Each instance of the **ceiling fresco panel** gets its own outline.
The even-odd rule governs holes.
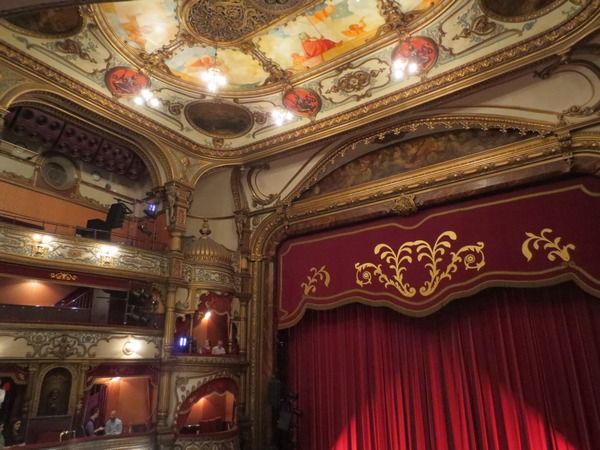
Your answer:
[[[229,159],[239,157],[260,159],[281,151],[289,151],[312,135],[321,139],[410,111],[432,100],[487,81],[518,63],[554,56],[554,48],[565,52],[563,36],[590,33],[598,13],[598,2],[546,0],[528,2],[527,10],[505,1],[492,12],[494,2],[479,0],[459,2],[447,0],[418,1],[340,0],[271,2],[260,0],[201,1],[143,0],[79,7],[84,23],[79,32],[69,36],[40,36],[4,20],[3,56],[13,51],[32,59],[28,70],[39,72],[73,94],[74,102],[97,91],[95,101],[144,127],[150,127],[163,138],[186,148],[190,155]],[[230,12],[229,20],[238,25],[254,23],[240,39],[224,41],[214,33],[205,35],[194,29],[185,13],[194,7],[216,12],[221,7]],[[215,140],[217,125],[198,124],[198,118],[186,108],[197,102],[233,104],[241,106],[243,125],[238,122]],[[218,93],[211,93],[200,77],[209,68],[219,68],[229,81]],[[395,68],[401,59],[416,59],[416,73],[398,74]],[[292,120],[280,125],[270,115],[278,107],[292,113]],[[155,97],[155,102],[135,102],[144,87]],[[260,24],[249,19],[256,10],[266,19]],[[218,15],[210,18],[218,24]]]

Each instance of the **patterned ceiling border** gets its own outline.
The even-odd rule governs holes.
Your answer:
[[[560,48],[573,45],[565,42],[566,38],[585,35],[585,24],[592,20],[600,7],[600,0],[593,0],[587,5],[571,20],[541,36],[535,37],[525,42],[473,62],[448,73],[437,76],[384,98],[374,100],[353,110],[312,123],[295,130],[252,144],[233,149],[223,149],[217,150],[204,147],[178,134],[168,130],[156,122],[142,116],[101,94],[62,74],[43,63],[35,61],[4,43],[0,44],[0,55],[6,59],[7,63],[18,64],[32,72],[47,78],[58,85],[86,98],[94,102],[103,109],[105,114],[115,114],[146,128],[153,133],[179,145],[198,156],[226,159],[238,158],[250,155],[264,156],[265,152],[273,153],[275,147],[290,148],[306,144],[308,139],[313,140],[332,134],[331,128],[339,132],[350,129],[358,122],[375,113],[380,116],[397,113],[420,102],[429,101],[434,94],[448,94],[482,81],[483,74],[487,74],[486,78],[494,77],[493,68],[517,61],[522,64],[522,59],[534,53],[537,60],[543,55],[550,56],[560,52]],[[476,75],[480,80],[474,81]]]

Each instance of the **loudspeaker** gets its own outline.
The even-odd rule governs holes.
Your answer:
[[[106,224],[109,229],[120,228],[123,226],[125,218],[127,214],[131,214],[132,212],[125,204],[121,203],[113,203],[108,212],[106,220]]]
[[[281,399],[281,381],[277,379],[270,379],[268,387],[268,402],[272,408],[279,408]]]

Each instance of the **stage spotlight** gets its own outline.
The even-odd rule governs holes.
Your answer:
[[[187,350],[188,342],[188,338],[186,337],[180,337],[178,341],[178,345],[179,349],[185,351]]]
[[[158,204],[156,203],[149,203],[145,209],[143,210],[144,214],[150,218],[154,218],[157,216],[158,208]]]

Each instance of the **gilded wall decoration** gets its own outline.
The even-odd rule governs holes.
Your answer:
[[[66,359],[71,357],[80,358],[93,358],[97,356],[94,350],[101,338],[100,334],[92,333],[87,333],[71,332],[67,333],[53,332],[37,332],[17,331],[13,333],[15,342],[21,339],[26,340],[27,344],[34,349],[26,353],[26,358],[45,358],[52,357],[62,359]]]
[[[304,295],[309,295],[316,292],[317,290],[318,283],[321,283],[328,287],[330,282],[330,274],[323,265],[320,269],[313,267],[309,269],[312,274],[313,275],[307,276],[307,282],[300,283],[303,289]]]
[[[63,272],[58,272],[60,273],[52,273],[50,274],[50,278],[62,281],[76,281],[77,279],[77,275]]]
[[[233,278],[232,274],[227,272],[216,269],[209,269],[199,268],[195,267],[193,273],[193,278],[192,282],[198,282],[211,283],[228,286],[234,286]]]
[[[571,256],[569,251],[575,250],[575,245],[571,244],[561,245],[561,237],[557,237],[552,240],[548,235],[554,232],[549,228],[545,228],[537,235],[530,232],[526,232],[527,239],[523,242],[521,250],[528,262],[532,260],[533,256],[530,246],[536,251],[547,251],[547,257],[550,262],[559,259],[565,262],[571,262]]]
[[[480,7],[479,2],[464,3],[438,25],[437,33],[433,33],[429,36],[436,38],[438,47],[443,50],[440,54],[440,64],[449,63],[457,57],[463,57],[499,41],[514,36],[522,37],[525,33],[535,27],[536,21],[526,21],[521,23],[507,24],[507,20],[496,15],[484,13]],[[492,17],[495,21],[490,21],[488,17]]]
[[[0,225],[0,252],[13,255],[30,256],[31,254],[31,247],[28,241],[30,240],[30,236],[25,234],[22,230],[4,225]]]
[[[357,66],[352,64],[349,64],[338,69],[332,76],[323,78],[320,82],[319,93],[326,99],[335,104],[339,104],[349,101],[356,101],[370,97],[373,91],[384,86],[389,83],[390,79],[389,75],[390,71],[389,64],[379,59],[372,58],[366,61]]]
[[[78,41],[71,39],[64,39],[66,40],[55,42],[53,45],[55,50],[61,53],[75,55],[82,59],[90,62],[96,64],[97,62],[91,55],[90,53],[84,50],[82,44]]]
[[[356,262],[355,266],[356,272],[356,283],[362,287],[373,283],[375,276],[386,288],[393,287],[403,296],[410,298],[416,296],[417,290],[410,282],[405,279],[405,274],[411,269],[418,271],[421,267],[412,265],[413,262],[422,263],[427,272],[428,276],[418,290],[421,295],[428,296],[434,293],[443,280],[451,280],[454,273],[458,271],[458,264],[463,263],[464,269],[478,271],[486,265],[483,251],[484,243],[480,242],[474,245],[463,246],[455,252],[449,252],[450,260],[445,262],[444,254],[452,248],[452,241],[456,241],[457,237],[456,233],[452,231],[446,231],[439,236],[433,246],[425,240],[419,240],[406,242],[399,247],[397,251],[387,244],[379,244],[374,249],[374,253],[388,265],[385,269],[381,264]],[[413,259],[413,249],[416,260]]]
[[[229,436],[221,438],[217,437],[202,437],[201,442],[188,439],[190,438],[180,438],[176,439],[173,445],[173,450],[236,450],[240,448],[239,436],[236,434],[233,436]]]
[[[77,237],[53,235],[52,240],[44,256],[53,261],[69,264],[75,263],[91,266],[102,266],[102,249],[98,246],[98,242]],[[152,252],[147,252],[128,246],[115,246],[118,253],[112,257],[112,267],[146,275],[167,276],[167,257],[159,256]],[[32,257],[32,233],[17,228],[9,225],[0,225],[0,253]],[[55,272],[55,277],[62,277],[65,282],[70,275],[66,273]]]
[[[468,38],[473,34],[479,36],[485,36],[494,33],[496,29],[497,24],[490,21],[488,17],[484,15],[480,15],[472,18],[469,26],[462,29],[461,32],[454,36],[453,40]]]
[[[388,211],[404,217],[414,214],[418,211],[418,206],[415,200],[415,195],[403,195],[393,200],[392,204]]]

